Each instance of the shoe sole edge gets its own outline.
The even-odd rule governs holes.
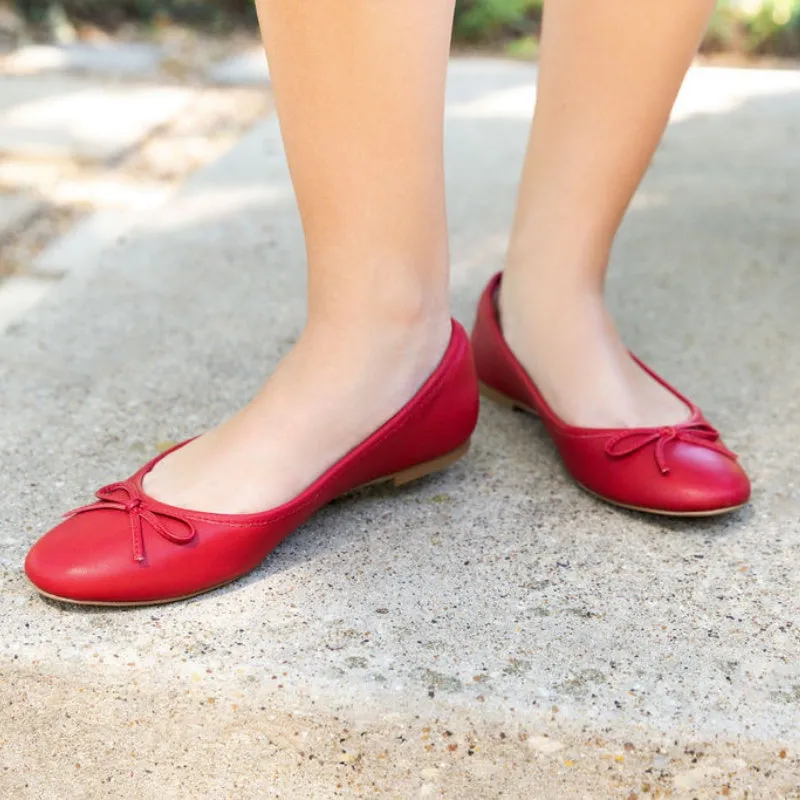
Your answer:
[[[576,485],[591,496],[608,504],[628,510],[664,517],[687,518],[705,518],[724,515],[742,509],[748,504],[749,500],[736,505],[723,507],[716,509],[695,510],[683,511],[660,509],[628,504],[608,498],[597,493],[578,481],[574,481]]]

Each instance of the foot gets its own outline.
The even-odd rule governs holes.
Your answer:
[[[369,336],[352,334],[339,330],[306,330],[294,349],[282,360],[255,400],[221,425],[161,460],[145,478],[144,491],[153,498],[174,506],[213,513],[234,514],[256,513],[274,508],[292,499],[348,452],[388,420],[410,400],[438,364],[447,348],[451,331],[449,318],[442,318],[429,323],[371,331]]]
[[[631,358],[599,293],[561,290],[550,295],[518,283],[512,275],[506,275],[500,287],[500,311],[504,337],[510,348],[529,374],[547,403],[562,420],[573,425],[592,428],[653,427],[675,424],[686,420],[690,413],[688,407],[647,373]]]

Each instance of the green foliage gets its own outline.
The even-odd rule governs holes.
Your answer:
[[[733,51],[751,55],[769,54],[787,56],[800,55],[800,0],[721,0],[715,12],[703,45],[704,51]]]
[[[522,35],[530,32],[533,26],[541,17],[543,0],[456,0],[456,8],[454,24],[454,39],[471,42],[493,41],[504,35]]]
[[[255,23],[255,13],[254,0],[16,0],[16,4],[24,16],[33,23],[41,23],[54,8],[62,9],[72,22],[86,22],[112,30],[126,22],[135,22],[149,24],[165,18],[185,24],[216,27],[244,22]]]
[[[534,59],[538,56],[539,48],[539,42],[538,37],[532,36],[525,36],[513,39],[504,46],[504,51],[507,56],[514,58],[529,60]]]
[[[702,48],[706,51],[712,52],[729,51],[740,51],[744,45],[744,32],[741,27],[735,11],[723,0],[718,5],[713,15],[705,36]]]
[[[704,51],[732,51],[748,54],[800,55],[800,0],[720,0],[703,44]],[[530,45],[529,37],[538,32],[544,0],[457,0],[454,33],[455,40],[471,43],[503,43],[505,51],[516,55],[535,54],[536,49]],[[516,45],[518,38],[525,42]],[[667,3],[671,0],[660,0]]]
[[[791,0],[773,0],[763,4],[749,22],[747,47],[749,52],[758,53],[770,52],[780,55],[800,52],[797,46],[800,42],[800,2],[791,2]]]
[[[33,23],[42,23],[54,9],[62,10],[72,22],[86,22],[112,30],[129,21],[151,24],[165,19],[219,30],[241,22],[255,24],[254,0],[15,0],[22,13]],[[719,0],[703,45],[706,52],[731,51],[751,55],[769,54],[787,56],[800,56],[800,0]],[[522,57],[533,57],[537,51],[535,38],[539,32],[544,0],[456,0],[454,40],[466,43],[500,45],[509,53]],[[313,0],[293,0],[297,2],[313,2]]]

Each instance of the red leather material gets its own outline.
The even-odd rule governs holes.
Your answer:
[[[140,603],[166,601],[196,594],[238,578],[256,567],[286,537],[326,503],[352,489],[449,454],[468,441],[478,420],[478,392],[469,340],[463,328],[453,320],[451,341],[442,361],[412,400],[399,412],[294,499],[280,507],[262,513],[245,515],[221,515],[191,511],[163,504],[147,496],[142,489],[143,476],[170,450],[151,461],[127,480],[98,490],[98,501],[69,513],[66,520],[43,536],[29,552],[25,566],[28,577],[42,592],[56,597],[83,602],[112,603]]]
[[[684,423],[658,428],[609,429],[584,428],[567,424],[552,411],[506,343],[498,319],[496,295],[502,277],[499,273],[490,281],[479,302],[472,340],[479,381],[521,407],[531,410],[541,418],[569,473],[587,489],[612,502],[653,512],[683,514],[711,513],[740,506],[750,498],[750,482],[735,455],[723,445],[718,433],[706,420],[699,409],[637,359],[637,364],[687,405],[688,417]]]

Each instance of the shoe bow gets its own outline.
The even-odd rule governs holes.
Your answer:
[[[74,509],[63,516],[69,518],[79,514],[96,510],[114,509],[125,512],[128,516],[132,538],[134,560],[140,562],[144,560],[143,522],[145,522],[162,537],[176,544],[186,544],[195,537],[196,531],[191,522],[175,514],[162,510],[157,511],[148,507],[145,500],[127,483],[121,482],[104,486],[96,492],[97,502]],[[180,523],[183,533],[169,528],[161,520],[167,519]]]
[[[706,422],[693,422],[670,426],[647,429],[637,429],[612,436],[606,443],[605,452],[612,458],[625,458],[655,442],[655,461],[662,475],[668,475],[670,470],[666,457],[666,445],[672,441],[680,441],[714,450],[736,461],[738,457],[721,443],[718,431]]]

